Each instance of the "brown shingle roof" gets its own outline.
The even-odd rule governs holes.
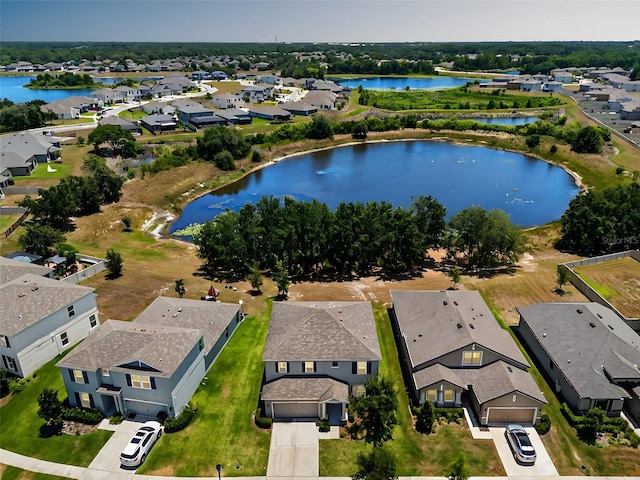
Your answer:
[[[276,380],[264,385],[261,398],[266,401],[310,401],[323,402],[329,400],[337,400],[347,403],[349,398],[348,391],[348,385],[330,378],[303,378],[285,377]]]

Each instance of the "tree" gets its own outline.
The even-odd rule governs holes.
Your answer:
[[[453,283],[453,288],[455,291],[457,283],[460,283],[461,279],[461,270],[459,267],[455,266],[455,267],[451,268],[449,272],[449,276],[451,279]]]
[[[261,293],[261,287],[263,283],[262,275],[260,271],[260,266],[258,260],[254,260],[248,267],[249,272],[248,277],[250,283],[253,289],[258,291],[258,293]]]
[[[322,139],[333,138],[333,134],[334,134],[332,126],[324,115],[314,115],[310,124],[308,124],[307,137],[313,139]]]
[[[37,401],[38,401],[39,409],[37,413],[38,416],[46,421],[48,425],[58,425],[62,423],[63,404],[58,398],[58,391],[53,389],[45,388],[39,395]]]
[[[421,195],[413,200],[410,207],[410,211],[416,223],[416,225],[424,241],[423,246],[424,250],[440,246],[442,236],[446,226],[446,208],[432,196],[425,197]]]
[[[214,157],[223,150],[227,150],[235,160],[243,158],[247,155],[251,147],[250,143],[247,141],[242,133],[235,130],[220,126],[214,126],[205,129],[203,136],[197,139],[197,154],[204,159],[208,161],[214,161]]]
[[[351,134],[354,139],[359,139],[363,140],[367,138],[368,134],[368,127],[367,123],[363,121],[359,121],[354,124],[352,130]]]
[[[35,224],[27,225],[26,232],[19,236],[18,243],[23,250],[27,252],[42,256],[43,258],[47,258],[51,256],[51,247],[65,240],[65,236],[59,231],[47,225]]]
[[[257,150],[253,150],[251,156],[251,161],[255,163],[259,163],[262,159],[262,157],[261,153]]]
[[[274,275],[274,280],[278,289],[278,294],[287,297],[288,295],[288,290],[291,282],[290,281],[287,269],[285,267],[282,260],[277,259],[276,264]]]
[[[235,165],[233,157],[231,153],[227,150],[223,150],[215,155],[213,160],[215,165],[220,169],[226,171],[230,171],[235,169]]]
[[[529,135],[525,138],[525,142],[528,148],[533,148],[537,146],[541,144],[541,140],[540,136],[536,134],[531,134],[533,135]]]
[[[376,377],[371,377],[365,381],[365,395],[360,397],[355,397],[351,398],[350,403],[357,418],[357,420],[365,431],[365,441],[373,444],[378,447],[382,445],[384,441],[392,439],[392,433],[393,425],[397,424],[396,415],[398,405],[395,388],[392,379],[379,375]]]
[[[114,155],[119,155],[127,142],[135,142],[133,135],[128,131],[117,125],[103,124],[95,128],[88,136],[88,142],[94,145],[94,151],[98,152],[100,144],[107,143],[111,148]]]
[[[353,480],[397,480],[397,462],[395,454],[390,450],[381,446],[379,447],[373,447],[368,453],[360,452],[357,458],[358,471],[352,477]]]
[[[183,279],[178,279],[176,280],[175,281],[175,286],[174,291],[178,294],[180,298],[184,298],[183,297],[185,293],[185,288]]]
[[[107,249],[106,256],[105,265],[107,269],[108,273],[108,278],[113,279],[120,277],[122,274],[123,264],[123,260],[121,254],[113,249]]]
[[[464,452],[460,451],[454,461],[451,465],[449,471],[447,475],[450,480],[467,480],[470,476],[470,472],[467,461],[466,455]]]
[[[66,260],[66,268],[69,268],[76,263],[76,257],[79,252],[76,248],[68,244],[62,243],[59,243],[56,248],[59,256],[64,256]]]
[[[590,125],[579,130],[575,138],[571,143],[572,150],[578,153],[600,153],[603,145],[603,139],[598,128]]]
[[[415,427],[418,432],[424,434],[428,434],[432,433],[433,429],[433,425],[435,420],[435,410],[433,404],[427,399],[417,410],[416,426]]]
[[[556,290],[556,292],[561,295],[565,294],[563,287],[569,280],[569,276],[568,271],[565,266],[559,265],[557,269],[557,279],[558,287]]]
[[[121,220],[125,227],[125,231],[127,231],[127,232],[131,231],[132,220],[131,217],[127,216],[125,216],[121,218]]]

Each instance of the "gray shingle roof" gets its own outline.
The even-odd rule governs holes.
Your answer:
[[[51,268],[36,264],[11,259],[4,257],[0,257],[0,286],[27,273],[31,273],[35,275],[44,277],[50,274],[54,270]]]
[[[516,307],[522,320],[532,331],[538,342],[552,359],[579,395],[585,398],[620,398],[629,396],[624,389],[610,382],[609,377],[627,379],[640,382],[640,337],[608,308],[595,303],[541,303],[526,307]]]
[[[172,326],[200,330],[204,336],[206,352],[210,350],[223,333],[233,318],[240,311],[240,306],[235,304],[165,297],[158,297],[134,320],[134,324],[140,323],[161,326]]]
[[[497,361],[478,369],[464,369],[463,377],[466,379],[467,384],[473,385],[473,389],[480,403],[484,403],[491,400],[516,392],[522,393],[540,402],[547,403],[544,396],[531,376],[527,371],[511,366],[502,361]]]
[[[93,295],[93,288],[62,282],[30,273],[27,273],[0,286],[0,304],[2,308],[2,315],[0,319],[0,333],[10,336],[14,335],[50,315],[88,295]]]
[[[477,291],[412,291],[392,290],[391,294],[394,308],[400,329],[405,338],[413,368],[453,351],[475,343],[504,356],[520,364],[524,368],[528,367],[528,363],[507,331],[502,329]]]
[[[202,335],[199,330],[176,327],[113,320],[109,320],[104,323],[75,349],[55,365],[59,367],[92,371],[105,369],[127,373],[133,370],[124,366],[133,362],[141,362],[151,367],[154,376],[169,378],[177,369],[197,343]]]
[[[273,381],[263,386],[261,398],[266,401],[313,401],[322,402],[330,400],[336,400],[347,403],[349,397],[347,384],[338,381],[330,378],[317,378],[285,377]]]
[[[271,318],[262,361],[271,361],[362,360],[381,360],[381,354],[371,304],[366,302],[274,302],[272,309]]]

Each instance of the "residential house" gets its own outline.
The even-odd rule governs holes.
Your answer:
[[[8,135],[0,136],[0,172],[8,169],[13,176],[24,176],[29,175],[36,167],[38,163],[44,163],[56,159],[59,151],[59,138],[33,134],[29,132],[22,132]]]
[[[249,103],[257,103],[271,98],[273,94],[274,86],[266,84],[258,84],[252,85],[244,86],[241,91],[241,96],[243,99],[247,98]]]
[[[427,400],[440,407],[451,407],[470,406],[481,424],[496,425],[512,423],[533,424],[540,420],[542,406],[547,402],[528,371],[529,365],[508,332],[502,329],[477,291],[395,291],[391,292],[393,304],[391,317],[400,357],[410,383],[408,387],[415,402],[421,404]]]
[[[184,123],[189,123],[192,118],[200,117],[213,116],[214,114],[213,110],[209,109],[205,107],[199,103],[191,101],[187,103],[175,103],[174,106],[176,106],[178,119]]]
[[[261,398],[265,406],[265,415],[277,419],[327,418],[335,425],[347,419],[346,408],[350,395],[363,395],[365,380],[378,374],[381,352],[376,331],[372,307],[369,302],[335,301],[319,302],[274,302],[263,357],[265,377]]]
[[[291,113],[279,107],[273,106],[267,106],[257,107],[253,106],[248,109],[249,115],[253,117],[260,118],[268,120],[275,120],[286,121],[291,119]]]
[[[165,297],[158,297],[132,322],[109,320],[75,349],[56,364],[61,370],[71,406],[96,407],[107,416],[119,412],[124,415],[137,414],[148,416],[166,415],[175,416],[183,410],[205,377],[207,372],[242,320],[240,305]]]
[[[141,134],[142,130],[140,126],[135,122],[116,116],[108,116],[103,118],[97,123],[100,125],[115,125],[120,127],[124,130],[136,135]]]
[[[232,94],[226,93],[222,94],[214,95],[211,99],[212,104],[217,108],[223,109],[232,108],[239,108],[244,107],[244,103],[243,96],[239,94]]]
[[[336,101],[338,97],[337,94],[329,91],[319,90],[314,90],[307,92],[302,101],[307,104],[311,105],[319,110],[329,110],[335,108]]]
[[[228,125],[243,125],[252,123],[252,119],[251,115],[247,112],[243,110],[232,108],[222,109],[214,111],[218,117],[225,119]]]
[[[1,263],[2,271],[0,282],[0,305],[2,305],[2,315],[0,319],[0,352],[2,356],[2,368],[18,376],[26,377],[59,354],[67,350],[84,338],[99,325],[98,312],[92,288],[81,286],[44,277],[45,272],[44,267],[27,264],[15,261],[17,265],[6,264],[12,260],[3,259]],[[31,272],[16,276],[20,269]]]
[[[44,113],[51,113],[55,114],[57,119],[61,120],[68,119],[75,119],[80,117],[80,110],[71,102],[65,99],[63,100],[58,100],[45,105],[41,105],[40,110]]]
[[[153,115],[149,115],[140,119],[141,125],[142,126],[154,134],[158,133],[162,133],[168,131],[175,131],[177,124],[172,115],[154,114]]]
[[[573,81],[573,74],[572,72],[562,71],[558,71],[553,73],[554,82],[555,81],[563,84],[572,83]]]
[[[518,331],[555,390],[575,412],[584,413],[595,406],[602,409],[610,416],[617,416],[625,409],[637,423],[640,419],[640,336],[610,309],[596,303],[539,303],[531,306],[516,308],[520,316]]]
[[[117,92],[122,95],[125,102],[130,103],[138,102],[142,99],[142,95],[141,91],[137,88],[130,87],[125,85],[121,85],[114,88],[113,87],[113,91]]]
[[[151,101],[143,104],[141,109],[147,114],[155,114],[174,115],[176,111],[176,108],[166,102],[155,101]]]
[[[10,186],[10,181],[12,177],[11,171],[6,167],[0,167],[0,199],[4,198],[5,194],[3,190]]]
[[[632,101],[630,102],[626,102],[621,104],[620,111],[620,120],[640,120],[640,101]]]
[[[90,96],[101,101],[105,104],[122,103],[125,99],[124,95],[120,92],[114,89],[105,88],[90,92]]]
[[[41,256],[32,254],[25,252],[17,251],[0,258],[0,284],[16,279],[26,273],[30,273],[49,278],[54,278],[54,269],[43,265],[43,259]]]
[[[280,107],[294,115],[298,115],[307,116],[317,113],[318,107],[312,105],[304,101],[291,102],[280,104]]]

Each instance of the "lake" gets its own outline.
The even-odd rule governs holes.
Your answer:
[[[433,77],[382,77],[360,78],[336,81],[339,85],[353,89],[357,89],[361,84],[363,88],[369,89],[384,90],[405,90],[407,86],[412,90],[422,90],[427,89],[431,90],[453,88],[463,86],[468,82],[472,82],[476,79],[444,76],[435,76]],[[480,79],[480,83],[487,83],[488,79]]]
[[[38,99],[48,103],[57,100],[65,99],[71,96],[89,96],[91,92],[99,88],[83,89],[31,89],[23,87],[33,79],[37,78],[35,76],[0,76],[0,99],[7,98],[15,103],[23,103]],[[113,85],[122,79],[111,77],[94,77],[94,81],[102,83],[106,85]],[[154,78],[152,76],[148,78],[142,78],[139,80],[146,80]]]
[[[246,203],[256,203],[262,196],[291,197],[299,201],[309,201],[314,198],[335,210],[340,202],[390,202],[395,207],[408,207],[418,195],[433,196],[447,208],[447,218],[469,206],[479,205],[489,210],[496,208],[507,211],[514,223],[524,227],[545,224],[560,218],[571,200],[579,191],[571,176],[560,168],[525,155],[477,146],[464,146],[444,142],[422,141],[403,141],[352,145],[293,157],[254,172],[235,183],[196,199],[185,207],[181,216],[170,226],[170,234],[193,223],[204,223],[227,209],[238,210]]]
[[[485,124],[494,125],[505,125],[509,126],[526,125],[534,123],[541,119],[538,117],[492,117],[494,118],[486,117],[479,118],[473,118],[469,119]],[[465,119],[459,119],[462,120],[467,120]]]

